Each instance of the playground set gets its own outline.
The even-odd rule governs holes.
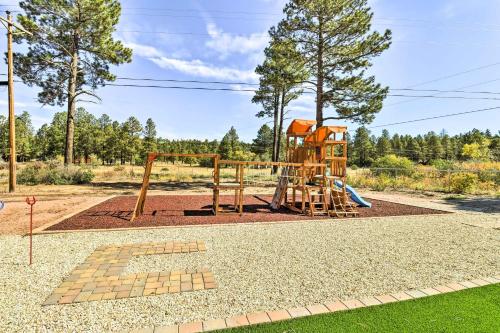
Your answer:
[[[143,214],[152,169],[154,161],[161,157],[192,157],[213,159],[213,190],[212,211],[214,215],[233,212],[243,215],[243,197],[245,186],[244,177],[245,167],[256,166],[273,166],[282,168],[271,205],[271,209],[278,209],[283,206],[293,211],[312,216],[325,215],[332,217],[354,217],[358,215],[357,206],[371,207],[371,204],[362,199],[346,182],[347,172],[347,126],[323,126],[313,129],[317,122],[311,120],[294,119],[287,130],[286,145],[286,162],[269,162],[222,160],[219,154],[202,154],[148,153],[142,185],[131,219],[132,221]],[[234,180],[228,182],[221,182],[221,169],[225,166],[234,168],[235,172]],[[224,207],[220,204],[220,192],[229,192],[234,193],[234,202],[232,206]]]

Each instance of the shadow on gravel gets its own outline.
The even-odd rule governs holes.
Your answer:
[[[480,212],[487,213],[500,213],[500,199],[492,198],[469,198],[465,199],[449,199],[444,202],[456,209],[466,211]]]

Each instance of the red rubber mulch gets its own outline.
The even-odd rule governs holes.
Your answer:
[[[211,213],[212,195],[167,195],[165,196],[148,196],[145,205],[145,214],[131,223],[130,218],[137,198],[130,196],[115,197],[78,214],[46,229],[47,230],[74,230],[166,226],[236,223],[307,220],[328,218],[324,216],[312,217],[293,212],[285,208],[273,212],[269,206],[272,196],[244,195],[244,214],[240,216],[234,213],[215,216]],[[393,216],[435,214],[441,214],[447,212],[371,199],[372,208],[358,208],[360,217]],[[221,204],[230,204],[234,196],[221,196]]]

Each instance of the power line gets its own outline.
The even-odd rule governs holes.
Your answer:
[[[254,92],[257,90],[253,89],[245,89],[223,88],[219,88],[201,87],[197,87],[175,86],[171,86],[149,85],[126,84],[123,84],[106,83],[105,86],[129,87],[143,88],[147,88],[170,89],[191,90],[195,90],[218,91],[222,91],[245,92]]]
[[[250,11],[234,11],[215,9],[202,10],[189,8],[188,9],[156,7],[122,7],[122,10],[127,11],[131,11],[132,13],[125,12],[121,15],[146,16],[161,16],[185,18],[197,18],[204,19],[204,14],[217,13],[225,14],[248,15],[254,16],[257,15],[272,17],[280,17],[284,15],[283,13],[277,13]],[[439,28],[438,24],[442,24],[442,22],[423,19],[395,18],[387,17],[376,17],[372,20],[381,22],[394,21],[417,23],[429,23],[430,25],[420,27],[428,28]],[[461,28],[473,27],[474,28],[500,28],[500,25],[471,22],[450,22],[446,24],[450,27]],[[238,16],[229,17],[227,16],[214,16],[211,18],[232,19],[257,20],[262,20],[267,18],[244,17]],[[198,13],[203,14],[200,16],[179,15],[167,14],[156,14],[159,12],[179,12]],[[418,25],[406,25],[386,23],[373,23],[376,25],[388,25],[402,27],[419,27]],[[19,8],[19,5],[0,5],[0,7],[10,7]],[[139,11],[153,11],[154,14],[136,12]],[[19,10],[10,10],[13,12],[22,12]],[[488,29],[492,31],[499,31],[497,30]]]
[[[259,86],[259,83],[241,82],[217,81],[192,80],[167,79],[144,78],[119,77],[117,77],[117,80],[141,81],[165,82],[169,82],[190,83],[198,83],[217,84],[221,84],[232,85],[230,84],[242,85]]]
[[[455,93],[476,94],[487,94],[500,95],[500,92],[484,91],[477,91],[457,90],[451,90],[431,89],[421,89],[401,88],[390,88],[390,90],[395,91],[408,91],[425,92],[429,92],[450,93]]]
[[[482,81],[478,83],[473,84],[459,87],[459,88],[456,89],[464,89],[479,86],[493,82],[500,81],[500,79],[494,79],[492,80]],[[386,105],[386,107],[390,107],[402,104],[410,103],[416,100],[418,100],[418,98],[413,98],[415,99],[404,101],[402,101]],[[438,93],[434,96],[437,96],[442,93]]]
[[[150,85],[126,84],[106,83],[105,86],[129,87],[142,88],[170,89],[191,90],[221,91],[244,92],[255,92],[257,89],[246,89],[224,88],[200,87],[174,86]],[[453,99],[481,100],[500,100],[500,98],[486,97],[476,97],[454,96],[444,96],[422,95],[417,96],[413,95],[395,94],[389,94],[388,96],[392,97],[425,98]],[[309,94],[313,92],[303,92]],[[175,83],[182,80],[176,80]]]
[[[217,88],[207,87],[172,86],[150,85],[128,84],[106,83],[107,86],[119,86],[128,87],[147,88],[170,89],[195,90],[220,91],[247,92],[254,92],[258,89]],[[137,81],[162,82],[189,83],[216,84],[231,85],[240,85],[257,86],[260,85],[256,83],[244,82],[215,81],[195,80],[164,79],[144,78],[119,77],[116,80]],[[490,97],[478,97],[456,96],[417,95],[393,94],[389,94],[386,96],[393,97],[418,98],[458,99],[479,100],[500,100],[500,98]],[[389,90],[398,91],[426,91],[446,93],[486,94],[500,95],[500,92],[482,91],[447,90],[427,89],[415,89],[403,88],[399,89],[395,88]],[[313,92],[305,91],[304,94],[312,94]],[[15,82],[23,82],[17,80]],[[7,75],[2,73],[1,75]]]
[[[481,66],[467,70],[440,77],[430,80],[411,85],[406,88],[413,88],[432,83],[444,80],[462,75],[476,71],[488,68],[495,66],[500,65],[500,61],[495,63],[490,64],[482,66]]]
[[[396,125],[405,124],[430,120],[442,118],[450,117],[467,114],[496,110],[500,109],[500,106],[496,107],[487,108],[469,111],[464,112],[447,114],[438,116],[423,118],[411,120],[400,122],[386,124],[368,127],[369,129],[385,127]]]

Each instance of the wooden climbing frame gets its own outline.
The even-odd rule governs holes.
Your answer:
[[[231,160],[221,160],[219,154],[187,154],[165,153],[148,153],[142,186],[132,216],[132,221],[143,214],[153,163],[159,157],[184,157],[207,158],[213,159],[213,202],[212,209],[214,214],[233,212],[241,215],[243,211],[244,175],[246,166],[274,166],[283,168],[272,203],[272,209],[278,209],[282,205],[292,210],[313,216],[317,214],[327,214],[331,216],[355,216],[357,212],[349,200],[346,189],[347,173],[347,127],[341,126],[322,126],[312,130],[316,123],[312,120],[296,120],[292,121],[287,131],[286,152],[286,162],[235,161]],[[220,204],[220,191],[229,191],[234,192],[234,206],[230,209],[222,208]],[[234,167],[235,173],[234,181],[222,184],[220,173],[221,165]],[[297,205],[297,192],[300,192],[300,209]],[[343,184],[340,188],[334,185],[337,179]],[[291,188],[291,199],[288,192]]]

